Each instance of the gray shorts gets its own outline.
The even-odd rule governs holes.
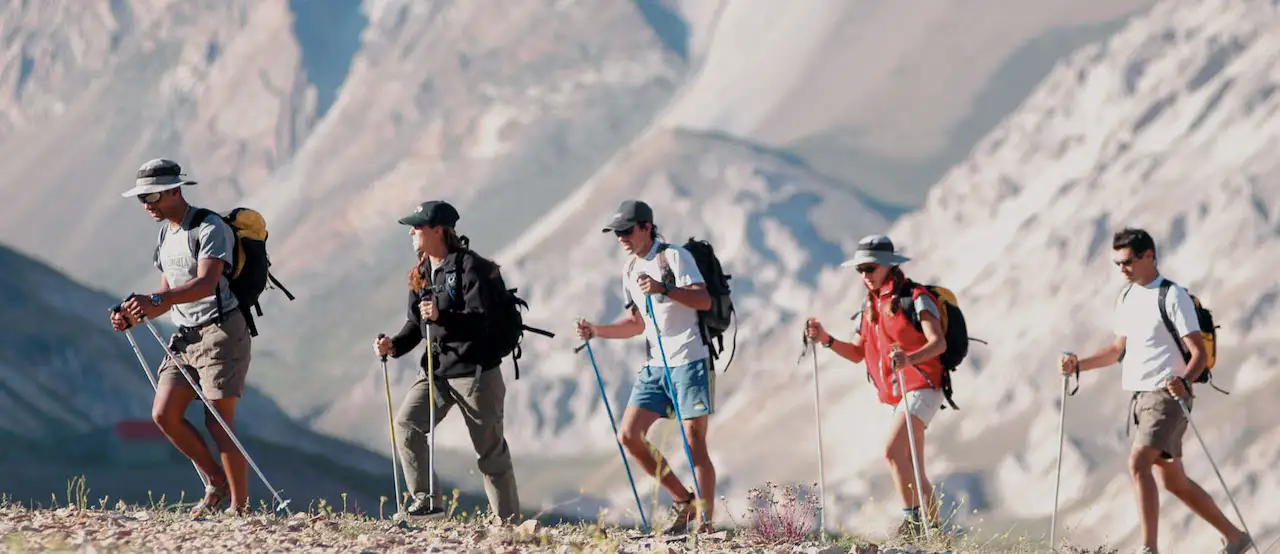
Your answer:
[[[210,400],[243,396],[251,355],[251,341],[244,315],[238,310],[231,310],[221,324],[210,324],[194,329],[179,330],[170,341],[179,360],[189,364],[187,374],[200,386],[203,394]],[[170,384],[190,388],[188,381],[179,373],[171,358],[167,355],[158,372],[160,385]]]
[[[1146,446],[1160,450],[1164,459],[1176,459],[1182,457],[1182,441],[1188,426],[1188,421],[1177,401],[1168,390],[1163,387],[1154,391],[1137,393],[1132,404],[1132,416],[1137,428],[1133,438],[1136,445]],[[1192,401],[1188,400],[1188,409]]]

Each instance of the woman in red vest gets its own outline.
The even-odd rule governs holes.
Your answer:
[[[894,419],[884,453],[903,503],[904,520],[898,530],[899,537],[910,538],[924,534],[922,519],[927,519],[931,528],[938,527],[937,503],[924,469],[925,429],[942,404],[944,397],[941,387],[943,371],[938,358],[946,349],[937,300],[923,287],[909,282],[899,265],[910,258],[897,253],[891,240],[884,235],[871,235],[860,240],[854,257],[841,267],[857,267],[868,294],[861,310],[854,318],[855,334],[850,342],[835,340],[815,318],[807,321],[807,337],[854,363],[865,361],[870,381],[876,386],[880,402],[893,407]],[[920,331],[916,328],[903,310],[908,301],[920,319]],[[906,387],[906,403],[898,386],[899,374]],[[926,503],[927,518],[922,517],[920,503]],[[903,410],[913,416],[908,424]]]

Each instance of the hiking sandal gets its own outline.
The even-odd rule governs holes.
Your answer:
[[[219,486],[207,485],[205,495],[193,508],[190,513],[191,516],[196,517],[203,515],[207,512],[210,513],[216,512],[228,499],[230,495],[229,488],[229,481]]]

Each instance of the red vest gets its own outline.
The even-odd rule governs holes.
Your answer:
[[[928,341],[924,333],[915,329],[900,306],[896,313],[890,313],[891,304],[898,301],[890,284],[885,287],[865,309],[861,319],[860,330],[864,347],[864,360],[869,376],[877,389],[880,401],[885,404],[896,405],[901,399],[901,394],[897,389],[897,375],[890,362],[891,346],[896,343],[908,354],[923,348]],[[900,368],[906,391],[941,387],[943,370],[939,358],[929,360]],[[918,286],[912,290],[912,299],[926,295],[937,304],[937,300],[925,288]],[[873,323],[867,315],[870,310],[876,310],[878,317]]]

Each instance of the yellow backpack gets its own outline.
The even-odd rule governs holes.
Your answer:
[[[1202,335],[1205,346],[1206,360],[1204,369],[1194,381],[1196,383],[1209,383],[1211,387],[1225,394],[1230,394],[1212,383],[1212,374],[1211,369],[1216,365],[1216,331],[1218,327],[1214,322],[1212,312],[1203,306],[1199,298],[1188,290],[1189,295],[1193,302],[1198,324]],[[1160,285],[1159,300],[1159,306],[1161,317],[1166,328],[1172,335],[1175,343],[1179,349],[1185,362],[1190,362],[1191,355],[1183,343],[1167,311],[1166,303],[1168,291],[1176,284],[1165,277]]]
[[[271,282],[272,288],[278,288],[292,301],[294,297],[269,271],[270,264],[265,245],[268,234],[264,217],[257,210],[238,206],[225,214],[220,214],[204,208],[197,208],[189,223],[193,227],[204,221],[210,216],[217,216],[232,228],[235,235],[235,245],[231,263],[224,270],[231,291],[239,303],[239,309],[245,317],[251,336],[257,336],[258,332],[250,309],[256,309],[258,317],[263,315],[258,299]],[[196,233],[188,233],[189,241],[193,258],[199,252],[198,237]],[[165,231],[169,225],[165,224],[161,228],[155,256],[156,268],[160,268],[159,255],[159,244],[163,243]],[[219,312],[223,311],[219,304]]]

